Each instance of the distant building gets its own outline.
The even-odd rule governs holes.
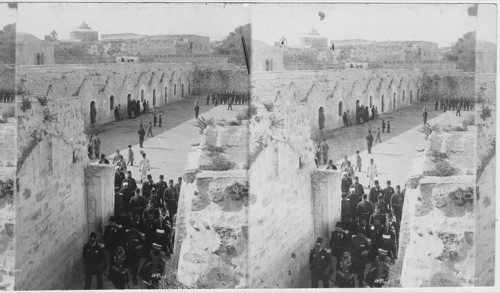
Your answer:
[[[299,42],[301,47],[317,48],[321,48],[328,47],[328,45],[327,38],[322,36],[313,28],[307,35],[301,38],[300,37],[300,42]]]
[[[16,65],[41,65],[54,64],[54,43],[50,41],[43,41],[31,34],[19,32],[16,35]]]
[[[70,32],[70,40],[74,42],[91,42],[98,41],[98,32],[94,30],[93,30],[84,22],[75,30]]]
[[[280,71],[284,70],[283,59],[283,49],[279,47],[269,46],[263,42],[258,40],[252,40],[252,61],[251,71]]]

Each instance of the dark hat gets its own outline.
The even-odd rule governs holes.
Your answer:
[[[322,244],[323,243],[323,239],[320,237],[319,236],[316,240],[316,243]]]
[[[96,239],[97,238],[97,234],[95,232],[91,232],[89,238],[93,238]]]
[[[377,180],[374,181],[375,184],[379,184],[379,181]]]
[[[339,220],[336,224],[336,227],[342,227],[342,224]]]

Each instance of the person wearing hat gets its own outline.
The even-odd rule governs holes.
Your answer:
[[[334,278],[337,276],[335,271],[337,267],[337,262],[342,256],[343,251],[348,250],[350,246],[350,240],[351,238],[349,233],[342,230],[342,223],[337,221],[336,226],[336,230],[331,233],[330,240],[330,246],[332,258],[332,267],[334,270]]]
[[[311,273],[311,288],[318,288],[319,279],[323,282],[323,288],[329,288],[329,281],[327,273],[327,269],[331,264],[331,257],[329,253],[324,249],[323,244],[323,238],[317,238],[314,248],[310,250],[309,262]]]
[[[175,187],[178,197],[180,195],[180,191],[182,182],[182,177],[178,177],[178,180],[174,187]]]
[[[142,195],[147,201],[151,194],[152,190],[157,187],[155,185],[155,184],[152,179],[152,175],[150,174],[147,175],[147,180],[143,183],[142,188]]]
[[[165,204],[163,201],[165,191],[168,187],[167,181],[166,183],[164,180],[164,175],[159,175],[159,180],[156,184],[157,195],[159,196],[161,201],[161,205],[164,206]]]
[[[123,246],[118,246],[114,256],[113,255],[110,261],[109,278],[117,290],[118,289],[125,289],[126,286],[129,280],[129,271],[130,269],[126,266],[127,262],[125,250],[124,250]]]
[[[386,223],[386,216],[380,212],[380,210],[379,206],[376,206],[372,215],[370,216],[369,221],[369,225],[372,231],[372,240],[377,241],[381,238],[383,231],[383,229]]]
[[[369,222],[370,216],[373,212],[374,208],[372,204],[372,203],[367,200],[367,196],[368,195],[364,194],[362,196],[362,200],[359,204],[358,202],[357,210],[359,214],[360,221],[362,224],[366,226]]]
[[[168,229],[157,229],[152,237],[153,243],[156,243],[162,245],[162,246],[161,250],[165,253],[166,257],[168,257],[172,254],[171,247],[171,239],[170,230]]]
[[[374,182],[375,186],[374,186],[370,189],[369,196],[369,201],[373,204],[374,204],[378,201],[379,195],[381,195],[383,194],[378,180],[375,180]]]
[[[127,171],[127,176],[122,182],[122,184],[127,183],[131,191],[134,192],[137,188],[136,180],[132,177],[132,175],[131,171]]]
[[[387,251],[383,249],[378,249],[378,255],[373,262],[372,266],[368,272],[366,276],[366,282],[369,287],[382,287],[388,279],[390,270],[386,260]]]
[[[119,192],[122,196],[123,201],[123,205],[124,213],[126,214],[131,210],[130,207],[130,199],[133,197],[134,193],[130,188],[129,183],[125,182],[123,182],[123,186],[121,190]]]
[[[396,220],[398,224],[401,222],[403,206],[404,202],[404,195],[401,191],[399,185],[396,185],[396,192],[392,195],[390,204],[392,208],[392,211],[396,218]]]
[[[106,159],[105,154],[101,154],[100,159],[98,163],[101,164],[111,164],[108,162],[110,161]]]
[[[363,200],[362,199],[361,195],[358,195],[356,192],[355,188],[351,188],[349,191],[348,199],[351,207],[351,217],[353,220],[357,218],[359,216],[359,212],[357,208],[359,203]]]
[[[381,213],[385,215],[388,211],[389,212],[388,208],[388,204],[385,202],[382,194],[380,194],[379,193],[378,198],[377,202],[374,205],[374,207],[378,207]]]
[[[151,193],[152,194],[148,199],[148,205],[151,205],[153,209],[159,210],[162,205],[161,204],[161,200],[159,196],[157,194],[157,190],[155,189],[153,189]]]
[[[85,269],[85,282],[84,289],[90,289],[92,281],[92,276],[95,275],[97,279],[97,289],[102,289],[103,285],[103,281],[102,274],[105,264],[105,253],[103,247],[97,243],[97,235],[95,232],[91,232],[89,237],[89,241],[84,245],[83,252],[83,258]]]
[[[351,254],[348,250],[343,250],[342,256],[339,260],[337,264],[336,277],[336,283],[339,288],[355,288],[355,283],[354,278],[355,280],[356,275],[353,270]]]
[[[163,202],[165,203],[166,207],[169,212],[169,214],[171,217],[177,213],[177,209],[178,197],[177,191],[173,183],[172,179],[169,180],[169,185],[165,191],[164,195],[164,199]]]
[[[397,258],[396,245],[394,241],[393,241],[388,233],[384,233],[381,238],[378,242],[378,248],[387,251],[387,255],[390,259],[393,264]]]
[[[144,281],[148,283],[147,289],[159,289],[159,282],[164,273],[165,269],[166,257],[165,253],[161,250],[163,245],[156,243],[152,243],[152,250],[148,254],[145,259],[143,267],[141,269],[140,276]]]
[[[109,252],[111,256],[114,256],[116,248],[119,246],[124,246],[125,242],[125,232],[122,226],[117,224],[117,220],[115,216],[111,216],[109,220],[109,224],[104,228],[103,239],[105,245],[105,249]]]
[[[328,162],[327,168],[325,169],[330,170],[337,170],[337,167],[333,164],[333,160],[330,159]]]
[[[349,189],[352,184],[353,183],[351,178],[347,176],[347,172],[343,172],[342,174],[341,187],[341,192],[347,194],[349,191]]]
[[[139,214],[141,217],[146,206],[146,200],[141,194],[139,189],[137,189],[135,190],[135,194],[130,200],[129,205],[132,210],[134,214]]]
[[[118,217],[118,216],[122,215],[125,211],[124,205],[123,194],[121,194],[119,188],[117,187],[115,187],[114,204],[114,215]]]
[[[351,208],[349,200],[347,199],[347,195],[346,193],[342,193],[341,210],[341,221],[343,229],[348,229],[348,227],[352,221],[351,212]]]
[[[396,243],[396,247],[398,245],[399,229],[399,225],[395,220],[391,212],[390,212],[386,214],[387,221],[384,227],[384,233],[390,235],[390,239],[394,241]]]
[[[123,180],[125,179],[125,174],[122,172],[120,167],[118,166],[116,166],[115,169],[114,184],[115,188],[121,188]]]
[[[146,250],[149,251],[153,242],[153,237],[156,231],[160,226],[158,218],[156,215],[157,210],[149,209],[146,213],[144,223],[144,229],[146,245]]]
[[[383,189],[384,200],[388,205],[389,210],[392,210],[391,202],[391,198],[392,196],[395,192],[393,187],[391,187],[391,181],[389,180],[387,180],[386,185],[387,183],[387,187]]]
[[[131,271],[132,279],[134,285],[137,285],[138,281],[137,278],[139,269],[139,265],[141,254],[145,245],[143,237],[139,229],[139,224],[136,223],[132,225],[130,230],[126,231],[126,243],[125,248],[127,263]]]
[[[356,280],[357,280],[358,287],[362,287],[363,285],[365,266],[366,268],[367,259],[370,249],[369,243],[365,236],[365,226],[361,225],[357,227],[357,235],[353,235],[351,241],[351,248],[352,254],[351,252],[353,267],[353,271],[357,276]]]

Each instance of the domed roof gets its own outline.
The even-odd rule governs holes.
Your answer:
[[[312,30],[307,34],[310,35],[319,36],[320,35],[313,27]]]
[[[83,23],[77,28],[80,29],[89,30],[91,29],[85,22],[81,22]]]
[[[42,41],[35,36],[31,34],[27,33],[20,32],[16,32],[16,38],[17,42],[39,42]]]

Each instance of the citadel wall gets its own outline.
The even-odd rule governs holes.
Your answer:
[[[31,67],[19,66],[17,74],[18,87],[22,93],[37,96],[45,96],[51,99],[65,97],[71,97],[80,102],[80,111],[83,115],[84,128],[91,126],[91,107],[96,108],[95,123],[100,124],[115,121],[114,110],[117,105],[123,117],[127,117],[127,101],[133,99],[141,101],[141,111],[142,109],[142,101],[149,101],[150,108],[159,107],[187,96],[191,94],[194,88],[193,66],[188,63],[184,64],[166,63],[150,63],[146,64],[111,64],[89,65],[75,65],[71,66],[63,65],[45,67]]]
[[[15,200],[16,214],[15,239],[16,244],[15,255],[16,269],[15,290],[37,290],[64,289],[72,279],[77,267],[83,265],[81,261],[81,248],[88,236],[84,174],[84,168],[89,164],[85,143],[84,126],[80,100],[73,98],[62,98],[39,102],[33,97],[30,102],[18,100],[16,110],[18,114],[17,142],[18,146],[17,184]]]
[[[198,94],[203,94],[215,92],[235,91],[238,92],[250,92],[250,77],[246,69],[235,68],[227,69],[222,69],[200,68],[197,67],[194,71],[194,76],[195,92]]]

